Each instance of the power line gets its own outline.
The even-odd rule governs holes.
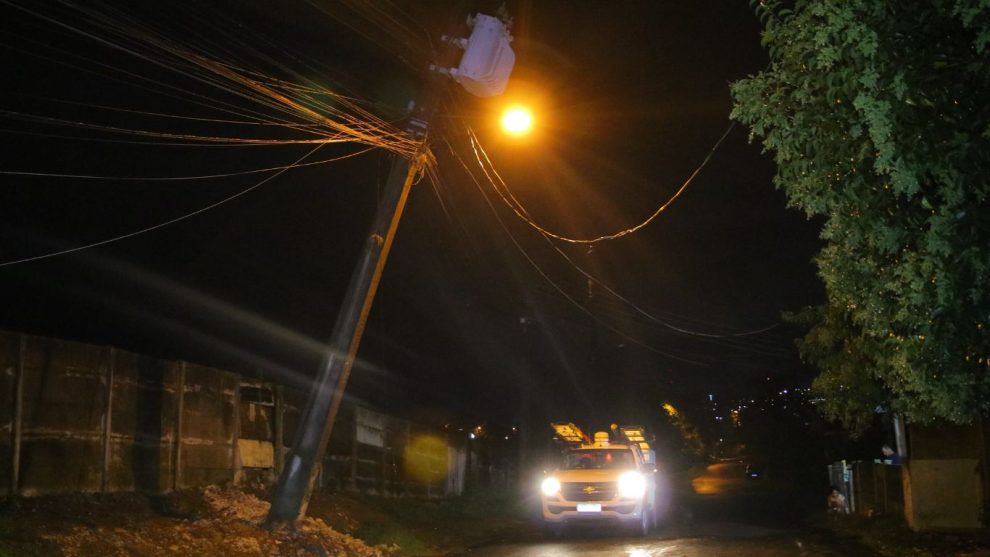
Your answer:
[[[778,323],[752,330],[731,334],[714,334],[691,330],[679,327],[657,317],[643,309],[576,264],[569,256],[550,240],[550,238],[561,239],[561,237],[538,226],[532,226],[546,239],[552,248],[556,251],[575,269],[587,279],[602,287],[610,294],[628,305],[643,316],[665,327],[682,334],[708,338],[728,338],[754,335],[771,330],[779,325]],[[490,159],[471,129],[467,128],[471,143],[480,167],[485,174],[493,188],[511,208],[528,223],[534,225],[523,205],[514,205],[507,200],[492,177],[494,175],[508,192],[508,187],[494,168]],[[653,218],[676,198],[704,166],[722,141],[734,126],[730,125],[705,160],[695,171],[676,194],[655,213]],[[616,234],[621,235],[642,228],[649,221],[645,221],[639,225]],[[599,239],[610,239],[618,236],[614,234]],[[574,243],[591,243],[576,240]]]
[[[138,236],[185,220],[218,207],[255,190],[293,167],[289,166],[281,170],[253,185],[221,200],[181,216],[131,232],[81,246],[35,256],[0,263],[0,267],[4,267],[32,262],[77,252],[113,243]],[[298,163],[304,160],[324,146],[320,144],[295,161]]]
[[[675,325],[648,312],[601,281],[579,266],[541,231],[541,235],[556,252],[585,278],[600,286],[607,292],[650,321],[674,332],[696,338],[703,342],[715,343],[726,349],[743,351],[773,357],[782,357],[786,355],[778,351],[773,353],[761,348],[737,344],[738,342],[765,333],[779,326],[778,323],[756,329],[727,334],[715,334],[698,331]],[[476,137],[471,137],[472,145],[478,163],[493,189],[505,198],[492,177],[493,173],[501,181],[500,177],[493,167],[489,170],[491,163]],[[526,213],[525,208],[519,205],[516,211]],[[462,165],[466,165],[462,159],[455,153]],[[780,350],[773,347],[765,347],[771,350]],[[469,128],[467,132],[473,136],[473,132]],[[578,304],[585,311],[591,311]],[[489,166],[484,165],[484,161],[488,161]],[[554,288],[560,289],[555,283]]]
[[[700,172],[707,164],[719,147],[736,125],[733,120],[701,163],[688,177],[671,197],[657,208],[648,218],[636,225],[613,233],[589,239],[581,239],[569,237],[551,231],[541,226],[533,220],[523,206],[510,192],[504,182],[492,166],[492,170],[506,189],[506,195],[496,188],[500,196],[519,218],[545,236],[561,241],[576,244],[592,244],[620,238],[636,232],[647,226],[679,198]],[[468,127],[468,133],[480,163],[479,145],[472,130]],[[487,153],[485,157],[487,161]]]
[[[375,147],[368,147],[357,152],[318,161],[242,171],[204,175],[168,177],[137,177],[107,176],[21,171],[14,171],[0,170],[0,175],[39,177],[52,178],[63,178],[87,180],[116,181],[137,181],[160,182],[206,180],[248,175],[321,165],[359,156],[375,149]]]
[[[656,348],[644,342],[629,335],[606,322],[572,297],[561,287],[534,261],[511,233],[499,215],[494,205],[488,197],[480,183],[465,162],[448,141],[447,145],[451,152],[463,166],[478,188],[497,221],[500,227],[526,261],[534,268],[541,277],[569,302],[581,311],[589,316],[604,327],[625,339],[650,351],[674,360],[707,368],[707,364],[678,356]]]
[[[71,24],[54,16],[20,6],[5,0],[0,1],[61,30],[76,34],[103,46],[186,77],[268,109],[282,117],[282,127],[318,137],[311,140],[288,140],[294,142],[354,141],[381,147],[405,156],[412,156],[417,148],[400,130],[373,115],[350,100],[323,88],[302,88],[268,76],[239,68],[232,64],[200,53],[117,13],[110,14],[68,3],[69,8],[89,16],[83,21]],[[112,133],[125,133],[164,138],[211,142],[252,142],[281,143],[287,140],[274,139],[218,138],[193,134],[167,133],[91,124],[86,122],[63,122],[56,118],[14,113],[7,117],[45,121],[50,124],[74,125]],[[91,61],[97,65],[114,69],[102,61]],[[272,122],[271,116],[262,115],[263,121]],[[327,101],[316,97],[328,97],[334,104]],[[142,76],[130,75],[140,80],[147,80]]]

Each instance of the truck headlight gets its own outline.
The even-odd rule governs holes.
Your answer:
[[[541,485],[541,489],[544,495],[548,496],[553,496],[557,495],[560,491],[561,486],[559,480],[553,477],[548,477],[544,479]]]
[[[641,473],[631,471],[622,474],[619,478],[618,483],[618,491],[621,497],[626,498],[642,498],[646,491],[646,479]]]

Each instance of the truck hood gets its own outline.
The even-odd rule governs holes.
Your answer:
[[[631,470],[625,469],[610,469],[606,470],[598,469],[576,469],[572,470],[558,470],[551,474],[561,482],[600,482],[617,481],[620,475]]]

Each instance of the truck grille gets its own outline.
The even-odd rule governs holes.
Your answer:
[[[617,490],[617,482],[564,482],[561,488],[563,498],[568,501],[607,501],[615,498]]]

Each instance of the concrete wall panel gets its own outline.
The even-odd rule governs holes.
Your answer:
[[[102,412],[106,402],[103,380],[107,351],[100,347],[71,342],[33,337],[27,337],[27,352],[25,357],[24,410],[24,426],[26,430],[91,432],[100,430]]]
[[[33,435],[25,438],[22,450],[22,460],[20,494],[26,496],[49,494],[84,492],[95,492],[100,490],[100,467],[101,443],[98,437],[86,438],[77,436],[69,437],[60,434],[49,437]]]
[[[183,445],[183,477],[198,468],[211,469],[230,469],[233,461],[233,450],[230,445],[216,444],[189,444],[187,443]]]
[[[237,400],[240,378],[235,374],[201,366],[187,365],[183,393],[178,386],[183,379],[183,365],[116,350],[113,359],[109,348],[64,341],[26,336],[23,427],[20,486],[25,495],[102,490],[103,486],[104,439],[107,443],[105,488],[109,491],[136,491],[158,494],[169,490],[176,484],[175,460],[182,462],[181,485],[193,486],[232,479],[237,462]],[[12,445],[13,413],[19,334],[0,332],[0,429],[4,434],[0,440],[0,493],[9,492],[13,465]],[[181,420],[186,441],[181,448],[176,442],[179,424],[180,394],[186,397]],[[109,395],[111,399],[108,438],[105,429]],[[108,386],[112,362],[113,382]]]
[[[221,485],[226,485],[231,483],[233,479],[233,472],[230,467],[224,468],[205,468],[198,467],[183,471],[183,485],[187,487],[192,486]]]
[[[12,492],[13,460],[13,448],[15,396],[18,362],[18,351],[19,335],[0,331],[0,495],[5,495]]]
[[[26,336],[26,351],[24,357],[23,417],[20,492],[24,494],[94,491],[100,489],[102,420],[106,404],[105,376],[108,351],[99,347],[71,342]]]
[[[232,373],[187,363],[185,370],[185,386],[183,392],[182,439],[180,472],[181,486],[203,485],[207,483],[225,483],[234,480],[237,457],[237,395],[241,377]]]
[[[975,459],[945,459],[933,460],[911,459],[906,465],[904,486],[905,498],[905,513],[909,526],[916,530],[964,530],[982,528],[983,494],[979,461]]]
[[[157,493],[170,488],[174,471],[171,457],[176,434],[177,398],[177,365],[123,351],[118,351],[116,355],[113,391],[113,406],[111,416],[111,442],[108,466],[110,491],[133,490],[148,493]]]
[[[234,374],[192,364],[187,364],[184,397],[183,437],[194,440],[201,439],[221,440],[232,446],[235,439],[234,421],[236,389],[239,385],[239,378]]]

